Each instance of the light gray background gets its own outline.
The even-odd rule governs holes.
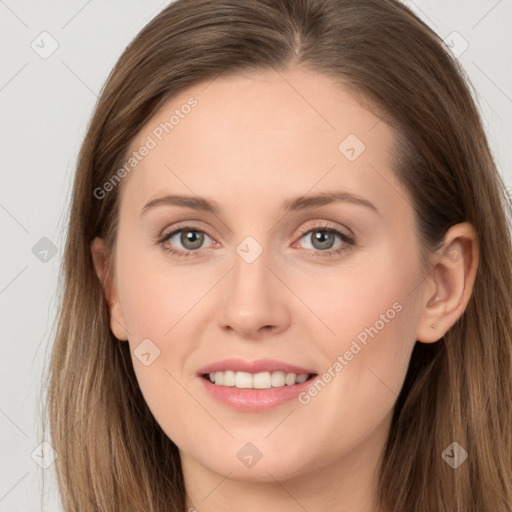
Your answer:
[[[49,354],[56,310],[56,284],[64,242],[67,211],[77,154],[99,92],[118,57],[137,32],[168,3],[155,0],[136,1],[118,0],[28,1],[0,0],[2,72],[0,76],[1,152],[0,226],[2,241],[0,284],[1,330],[0,361],[1,378],[0,399],[0,512],[40,510],[55,511],[59,508],[52,465],[44,471],[35,461],[51,462],[51,450],[46,449],[43,460],[37,447],[42,442],[38,420],[41,376]],[[511,157],[512,125],[512,89],[511,52],[512,0],[417,0],[405,2],[459,53],[465,49],[459,57],[476,90],[477,100],[499,168],[510,190],[512,183]],[[38,54],[51,49],[52,37],[59,46],[47,59]],[[44,472],[45,494],[41,496],[41,481]],[[52,256],[51,243],[56,246],[56,254]],[[44,30],[52,36],[39,36]]]

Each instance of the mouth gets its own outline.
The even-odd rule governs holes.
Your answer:
[[[210,397],[231,409],[247,412],[260,412],[286,403],[295,398],[309,386],[318,375],[310,369],[294,366],[278,361],[269,360],[249,361],[238,359],[229,359],[204,367],[198,372],[198,376],[203,384],[203,388]]]

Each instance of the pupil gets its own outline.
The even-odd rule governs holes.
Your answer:
[[[200,248],[203,242],[204,234],[196,231],[189,231],[185,232],[182,232],[181,239],[181,244],[188,249],[195,249]]]
[[[319,249],[328,249],[332,247],[333,243],[333,234],[327,231],[317,231],[312,234],[313,239],[313,246]],[[315,242],[319,242],[319,246],[314,243]]]

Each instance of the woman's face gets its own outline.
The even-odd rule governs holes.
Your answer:
[[[115,262],[115,290],[112,300],[112,329],[119,339],[128,339],[140,388],[156,420],[181,451],[185,471],[210,471],[239,480],[280,481],[313,472],[331,471],[338,465],[370,464],[379,455],[387,436],[393,408],[404,379],[419,325],[424,284],[412,208],[406,191],[395,177],[391,153],[394,140],[389,126],[360,105],[352,94],[328,78],[305,69],[291,68],[285,72],[256,72],[236,77],[221,77],[185,90],[164,105],[138,135],[129,152],[138,151],[123,178]]]

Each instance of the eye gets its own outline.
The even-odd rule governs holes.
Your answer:
[[[312,248],[306,247],[309,256],[314,257],[326,258],[336,256],[346,251],[356,244],[353,237],[328,224],[313,227],[301,228],[302,238],[307,240]],[[170,233],[166,234],[158,241],[166,251],[179,258],[186,257],[195,257],[200,256],[200,250],[207,239],[216,244],[217,242],[204,231],[188,224],[172,230]],[[336,247],[336,239],[340,240]]]
[[[334,227],[327,224],[310,228],[301,228],[302,235],[301,239],[306,239],[309,243],[311,247],[311,256],[316,257],[330,257],[341,254],[351,248],[355,244],[355,240],[349,235],[341,231]],[[336,247],[336,238],[340,241]]]
[[[165,250],[178,257],[185,257],[196,256],[195,252],[199,252],[198,249],[201,249],[206,239],[210,239],[213,243],[214,241],[209,235],[193,226],[182,226],[163,236],[159,241]]]

